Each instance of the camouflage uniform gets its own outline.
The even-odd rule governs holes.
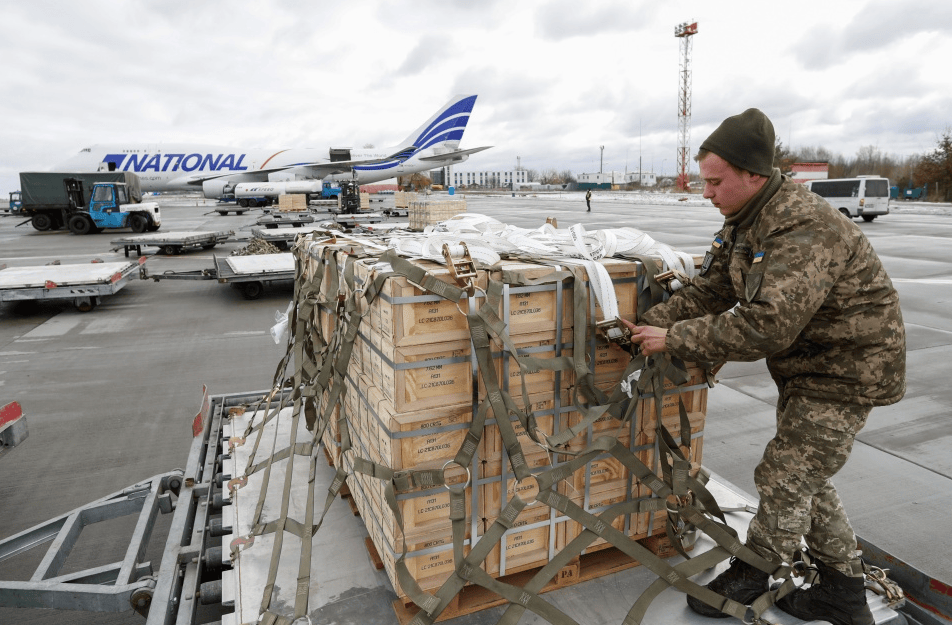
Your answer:
[[[777,430],[754,474],[761,505],[748,530],[748,546],[767,558],[789,562],[802,537],[821,560],[848,575],[857,577],[854,534],[830,478],[843,466],[872,406],[896,403],[905,393],[905,334],[897,294],[880,261],[862,231],[823,200],[774,170],[763,189],[737,214],[728,218],[705,258],[702,274],[664,303],[648,310],[640,322],[669,329],[666,341],[667,352],[688,361],[754,361],[764,357],[778,389]]]

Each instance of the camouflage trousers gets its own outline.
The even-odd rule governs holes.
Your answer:
[[[856,539],[840,499],[830,479],[843,467],[850,455],[855,436],[865,424],[871,408],[793,395],[777,405],[777,434],[767,445],[762,459],[755,471],[755,482],[760,498],[759,508],[748,529],[747,546],[769,560],[790,562],[804,539],[812,554],[828,565],[851,577],[862,576],[862,567],[856,553]]]

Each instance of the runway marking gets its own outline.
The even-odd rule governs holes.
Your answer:
[[[952,279],[931,279],[927,278],[917,279],[909,278],[911,279],[896,278],[892,278],[893,282],[913,283],[926,284],[930,284],[945,285],[952,284]]]
[[[233,332],[228,332],[223,335],[225,336],[254,336],[261,335],[267,333],[264,331],[237,331]]]
[[[93,319],[80,333],[81,335],[98,334],[104,334],[124,330],[130,327],[133,321],[131,317],[116,316],[112,316],[108,318]]]
[[[33,339],[44,337],[49,337],[62,336],[77,326],[82,321],[82,317],[78,314],[70,315],[59,314],[33,329],[18,340]]]
[[[0,356],[11,356],[30,355],[34,355],[38,352],[29,352],[13,351],[8,352],[0,352]],[[24,362],[23,360],[19,362]]]
[[[122,254],[105,253],[103,254],[88,254],[66,255],[55,255],[55,259],[59,260],[76,258],[91,259],[97,258],[104,259],[108,258],[112,259],[121,260],[124,258]],[[51,256],[47,255],[44,256],[32,256],[10,257],[0,257],[0,260],[8,261],[9,260],[39,260],[44,261],[44,265],[50,262]]]

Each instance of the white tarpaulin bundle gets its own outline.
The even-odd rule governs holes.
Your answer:
[[[453,257],[462,255],[460,243],[465,243],[474,261],[488,266],[500,261],[500,254],[520,254],[568,263],[579,263],[585,266],[606,319],[617,317],[617,303],[606,295],[611,292],[611,279],[604,267],[595,261],[607,257],[633,257],[637,256],[657,258],[662,262],[662,271],[674,270],[692,278],[696,274],[693,257],[656,241],[642,231],[629,227],[588,231],[579,223],[563,230],[547,223],[535,229],[527,229],[505,224],[493,218],[481,214],[465,213],[425,229],[424,234],[410,233],[393,236],[389,244],[402,255],[421,258],[443,263],[442,246],[448,244]]]

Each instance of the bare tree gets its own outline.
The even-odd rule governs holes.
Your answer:
[[[952,128],[947,127],[944,133],[937,141],[937,146],[931,154],[923,156],[919,162],[914,172],[914,176],[917,181],[924,184],[936,185],[935,197],[944,201],[952,201]]]

